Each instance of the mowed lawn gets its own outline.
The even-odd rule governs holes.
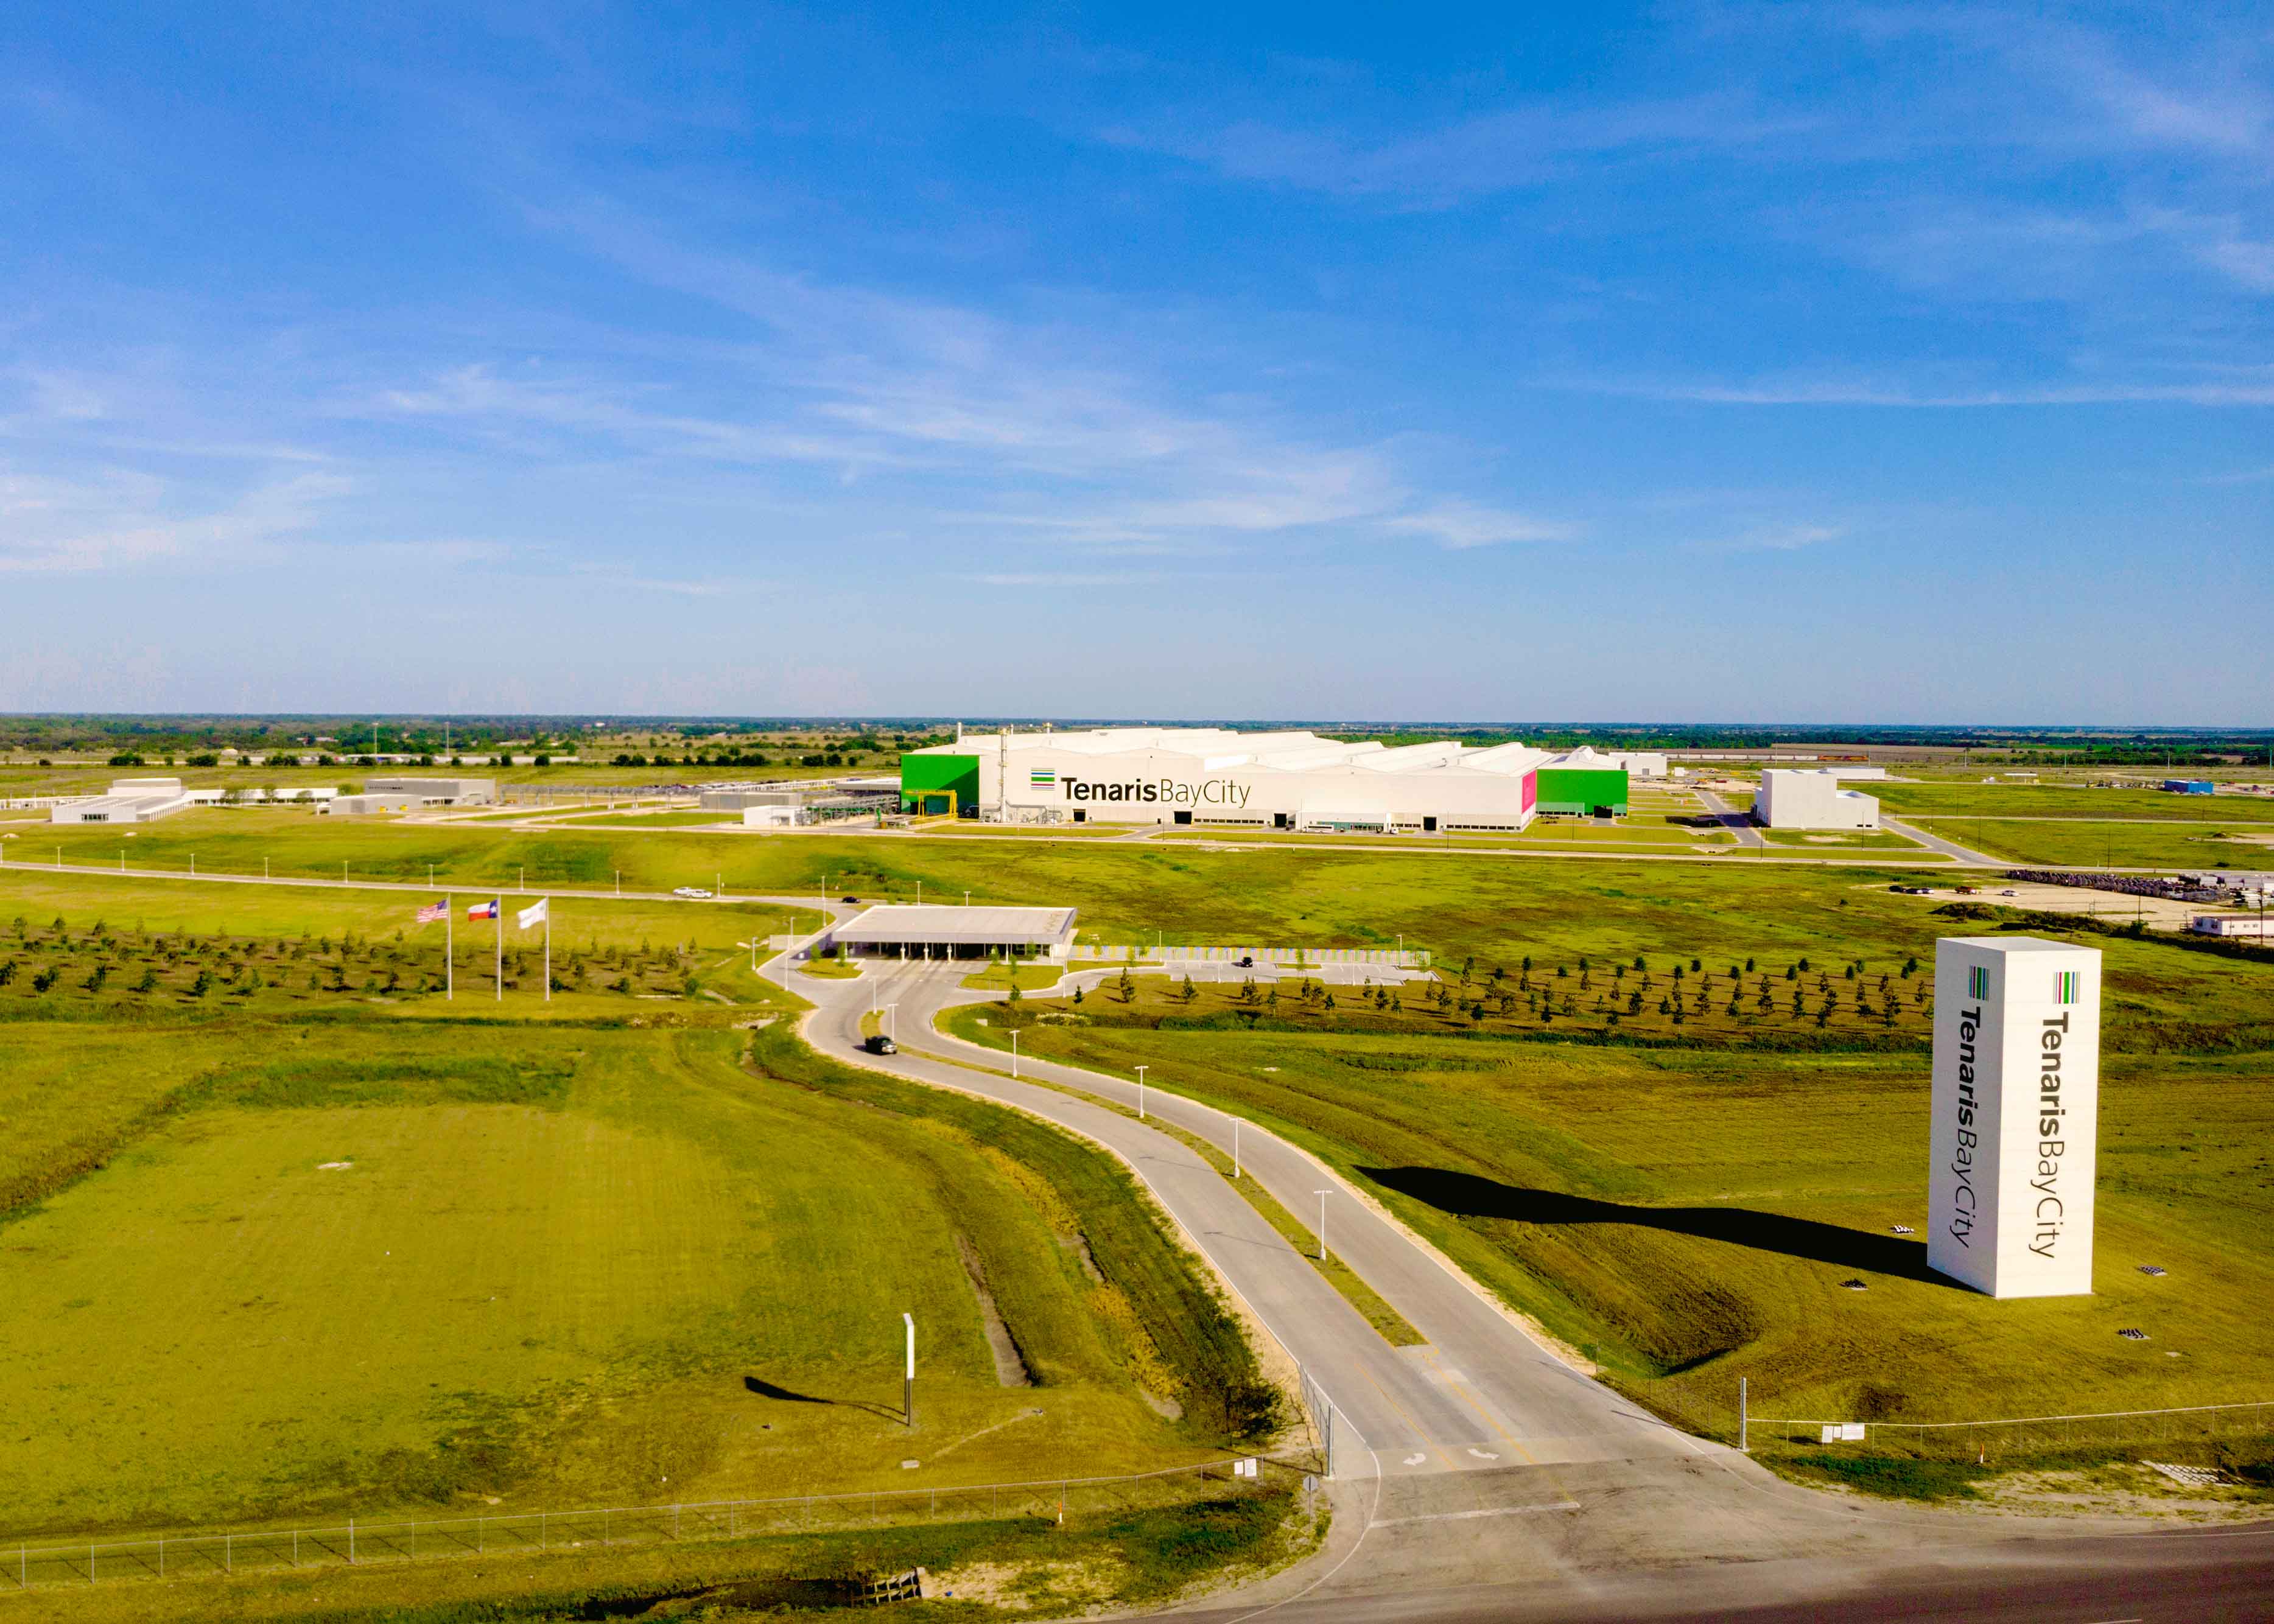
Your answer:
[[[2065,818],[2094,821],[2172,820],[2274,823],[2274,798],[2236,794],[2185,795],[2150,789],[2117,790],[2050,782],[2040,784],[1871,781],[1858,786],[1880,800],[1883,808],[1902,817]],[[2182,769],[2171,775],[2188,778],[2200,774]]]
[[[2274,1391],[2274,1350],[2263,1335],[2263,1304],[2274,1300],[2274,1057],[2111,1056],[2105,1083],[2096,1294],[2089,1298],[1995,1304],[1924,1271],[1928,1084],[1926,1056],[1649,1050],[1439,1036],[1171,1030],[1050,1024],[1028,1029],[1026,1049],[1127,1074],[1142,1061],[1152,1081],[1264,1121],[1334,1162],[1511,1302],[1590,1353],[1657,1407],[1704,1431],[1733,1433],[1736,1381],[1749,1377],[1755,1415],[1945,1419],[2256,1399]],[[2148,1331],[2144,1343],[2117,1337],[2126,1326]]]
[[[111,864],[124,848],[130,868],[184,870],[194,853],[200,872],[260,873],[265,858],[277,873],[335,878],[344,860],[351,877],[440,883],[468,891],[525,883],[533,894],[553,886],[656,891],[723,879],[730,895],[915,899],[920,884],[926,898],[1076,906],[1085,939],[1232,944],[1390,945],[1399,937],[1448,955],[1515,958],[1538,948],[1653,942],[1680,918],[1705,952],[1838,950],[1841,941],[1869,938],[1891,914],[1886,884],[1916,879],[1916,870],[1750,866],[1735,850],[1709,862],[1619,862],[1606,856],[1583,861],[1432,847],[1391,852],[1347,848],[1331,840],[1228,853],[1186,844],[825,835],[773,835],[568,828],[532,831],[463,825],[373,825],[300,817],[267,825],[249,813],[181,813],[124,842],[117,831],[58,830],[12,846],[6,876],[36,876],[16,863],[64,847],[67,861]],[[674,916],[692,919],[713,906],[656,904]]]
[[[158,1030],[0,1023],[0,1170],[21,1196],[0,1226],[8,1289],[0,1297],[0,1530],[29,1535],[482,1505],[624,1504],[1134,1470],[1193,1457],[1209,1439],[1162,1419],[1138,1390],[1149,1356],[1129,1332],[1127,1304],[1086,1274],[1076,1244],[1051,1224],[1049,1179],[947,1124],[753,1075],[737,1062],[744,1033],[267,1024]],[[898,1417],[902,1312],[920,1325],[922,1429],[910,1435]],[[1037,1387],[1003,1386],[975,1281],[985,1281]]]
[[[2221,819],[2205,805],[2201,823],[2169,819],[2134,822],[2104,822],[2080,818],[2006,819],[1943,816],[1917,818],[1918,825],[1931,832],[2021,864],[2090,868],[2118,868],[2274,869],[2274,824],[2260,819]]]

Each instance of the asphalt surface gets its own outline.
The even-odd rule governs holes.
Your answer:
[[[1693,790],[1706,811],[1733,834],[1740,846],[1766,849],[1767,843],[1748,816],[1735,809],[1713,793],[1701,789]]]
[[[1236,1134],[1242,1169],[1310,1226],[1326,1190],[1328,1244],[1428,1339],[1424,1348],[1393,1349],[1207,1162],[1153,1124],[1171,1124],[1230,1152],[1236,1142],[1231,1117],[1151,1086],[1139,1122],[1133,1081],[1021,1057],[1016,1081],[999,1051],[964,1044],[930,1028],[934,1014],[983,997],[959,986],[973,966],[870,961],[854,981],[788,977],[779,959],[771,971],[817,1005],[807,1036],[833,1056],[1020,1107],[1093,1139],[1125,1159],[1276,1340],[1332,1401],[1337,1437],[1334,1528],[1327,1551],[1299,1569],[1188,1611],[1228,1624],[1259,1615],[1357,1624],[1512,1620],[1882,1620],[1928,1618],[2006,1620],[2274,1620],[2274,1524],[2169,1530],[2093,1519],[2045,1520],[1939,1511],[1814,1492],[1782,1481],[1724,1446],[1681,1434],[1555,1358],[1460,1275],[1314,1160],[1252,1124]],[[872,1003],[892,1005],[901,1053],[884,1058],[859,1053],[861,1019]]]
[[[1426,1348],[1394,1349],[1222,1177],[1189,1147],[1144,1122],[1040,1083],[1068,1086],[1135,1109],[1137,1085],[1052,1064],[1021,1059],[1022,1081],[992,1074],[1009,1064],[995,1051],[962,1043],[930,1029],[934,1015],[956,1004],[985,1000],[959,986],[974,967],[871,960],[855,981],[796,978],[794,989],[819,1006],[807,1030],[818,1048],[844,1056],[859,1051],[861,1019],[872,1004],[892,1006],[901,1053],[860,1063],[1022,1107],[1108,1147],[1132,1166],[1281,1345],[1333,1402],[1339,1474],[1438,1472],[1661,1454],[1696,1455],[1718,1449],[1670,1428],[1559,1362],[1318,1162],[1276,1137],[1173,1094],[1147,1088],[1148,1115],[1239,1154],[1245,1174],[1313,1225],[1326,1189],[1328,1244],[1429,1339]],[[1090,981],[1120,974],[1111,968],[1084,974]],[[1363,966],[1338,966],[1349,979],[1362,979]]]
[[[1912,839],[1928,849],[1967,864],[2000,868],[2015,866],[2008,860],[1998,858],[1972,849],[1916,826],[1886,816],[1882,812],[1882,826],[1888,831]]]

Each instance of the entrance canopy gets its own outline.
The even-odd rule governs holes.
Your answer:
[[[875,906],[831,929],[825,942],[856,954],[983,958],[993,951],[1019,956],[1039,954],[1062,959],[1073,941],[1076,910],[1069,907]]]

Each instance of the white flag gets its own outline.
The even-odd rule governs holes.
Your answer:
[[[516,916],[518,929],[528,929],[548,920],[549,898],[541,899],[533,905],[519,912]]]

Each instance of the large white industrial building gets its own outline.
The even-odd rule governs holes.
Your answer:
[[[1399,747],[1332,741],[1307,732],[1242,733],[1215,728],[1136,726],[1075,731],[975,734],[902,757],[902,804],[916,811],[946,810],[1023,822],[1121,823],[1420,832],[1522,830],[1544,810],[1610,817],[1627,811],[1627,772],[1604,760],[1570,763],[1520,741],[1479,748],[1448,741]]]
[[[1880,826],[1879,804],[1875,797],[1839,787],[1843,770],[1768,769],[1763,771],[1752,807],[1753,817],[1765,826],[1807,831],[1878,830]]]

